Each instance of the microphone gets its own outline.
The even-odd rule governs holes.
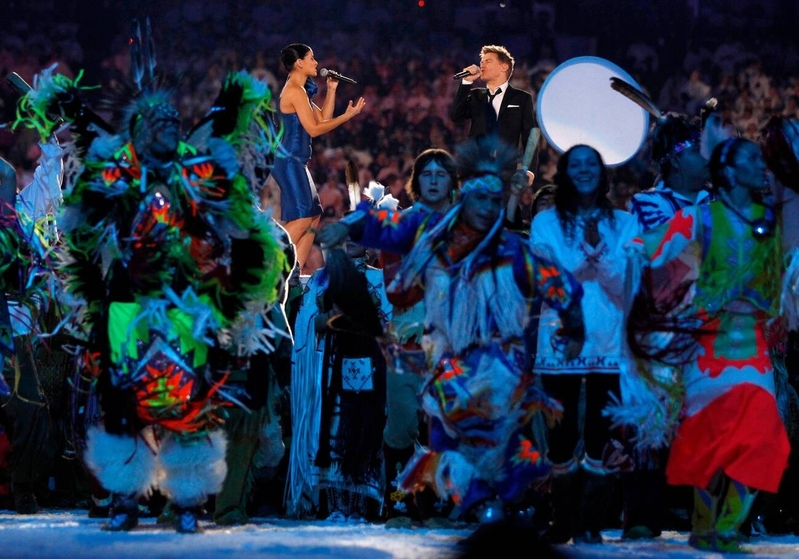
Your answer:
[[[357,84],[356,81],[348,77],[342,75],[334,71],[324,68],[319,71],[319,75],[326,78],[329,77],[337,80],[343,82],[353,84]]]
[[[457,73],[453,75],[453,79],[458,80],[456,79],[461,79],[471,75],[473,74],[468,70],[464,70],[462,71]]]

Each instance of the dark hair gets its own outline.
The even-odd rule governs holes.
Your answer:
[[[294,43],[285,47],[281,50],[280,57],[281,62],[286,71],[291,72],[297,60],[303,59],[307,53],[311,50],[311,47],[302,43]]]
[[[726,140],[717,145],[713,151],[708,165],[713,189],[717,191],[722,188],[726,189],[730,187],[730,183],[723,171],[726,167],[734,166],[735,160],[738,153],[744,145],[751,144],[758,145],[751,141],[743,138],[734,137]]]
[[[661,175],[668,177],[674,171],[673,160],[674,151],[678,144],[691,141],[699,142],[700,130],[698,119],[675,113],[667,114],[664,121],[657,124],[651,135],[650,142],[651,159],[660,166]]]
[[[794,131],[799,135],[799,124],[796,119],[787,119],[780,116],[772,116],[764,127],[762,135],[762,147],[764,158],[769,168],[781,184],[795,191],[799,191],[799,160],[793,150],[790,139],[786,136],[785,127],[794,127]]]
[[[601,155],[595,148],[584,144],[577,144],[569,149],[559,157],[553,181],[557,187],[555,193],[555,206],[560,220],[564,227],[567,237],[573,233],[575,226],[578,209],[578,192],[567,171],[569,160],[574,151],[580,148],[589,148],[596,156],[600,165],[600,173],[599,184],[596,191],[595,204],[608,219],[613,220],[613,212],[614,206],[607,196],[610,189],[607,170]]]
[[[451,184],[450,188],[453,190],[458,190],[458,180],[455,160],[449,152],[443,149],[435,148],[431,148],[421,152],[414,161],[412,172],[410,177],[405,186],[405,191],[414,203],[421,197],[421,189],[419,183],[419,175],[430,162],[436,162],[444,168],[450,176]]]

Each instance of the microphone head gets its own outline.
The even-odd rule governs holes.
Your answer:
[[[348,77],[342,75],[332,70],[324,68],[319,70],[318,74],[322,77],[328,78],[332,78],[340,82],[354,84],[358,83],[356,81]]]

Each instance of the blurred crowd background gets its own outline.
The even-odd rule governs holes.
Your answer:
[[[14,119],[16,95],[4,83],[7,73],[16,72],[32,84],[36,73],[57,63],[56,71],[72,76],[83,70],[82,84],[100,86],[87,92],[93,103],[116,85],[129,81],[128,40],[134,18],[150,17],[159,69],[188,130],[207,110],[228,71],[245,70],[264,78],[277,96],[286,76],[279,62],[280,48],[294,41],[310,44],[322,66],[357,79],[357,85],[341,84],[336,115],[349,100],[362,95],[368,100],[362,115],[314,141],[315,154],[310,166],[325,205],[340,214],[346,199],[344,168],[350,159],[358,165],[362,187],[375,179],[399,196],[416,154],[429,147],[452,149],[465,138],[466,128],[452,124],[447,115],[458,82],[451,75],[472,63],[479,63],[479,48],[485,44],[505,44],[517,60],[512,84],[536,95],[551,69],[571,57],[590,55],[606,58],[630,73],[662,110],[697,114],[707,98],[717,96],[728,117],[746,138],[757,139],[761,126],[774,113],[799,118],[799,43],[794,39],[799,20],[799,3],[792,0],[676,0],[669,2],[623,0],[295,0],[4,0],[0,41],[0,123],[10,123]],[[612,196],[620,206],[637,190],[651,186],[655,174],[645,145],[634,159],[612,170]],[[7,125],[0,133],[0,154],[17,166],[21,186],[28,183],[39,153],[34,132],[11,131]],[[551,181],[558,154],[544,144],[535,187]],[[319,78],[319,101],[324,96],[324,80]]]

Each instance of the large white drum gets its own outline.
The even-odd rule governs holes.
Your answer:
[[[597,149],[607,166],[618,166],[630,160],[642,146],[649,132],[649,113],[612,88],[610,84],[612,77],[620,78],[636,88],[641,89],[628,73],[608,60],[591,56],[584,56],[570,59],[557,66],[549,75],[538,94],[537,109],[538,124],[550,145],[561,153],[578,144],[585,144]]]

